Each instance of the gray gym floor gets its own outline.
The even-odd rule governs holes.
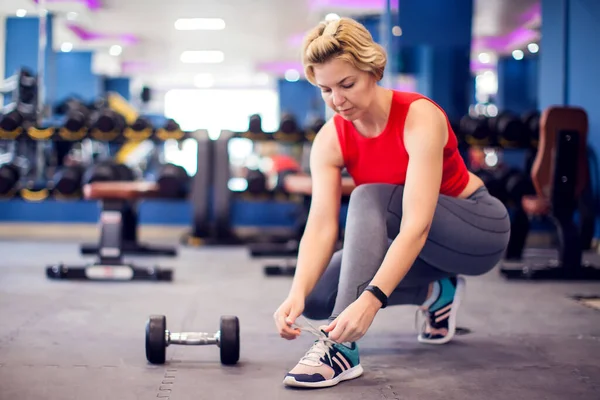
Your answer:
[[[287,293],[290,278],[267,278],[262,275],[262,263],[249,258],[244,248],[182,249],[178,258],[149,259],[137,258],[138,263],[175,267],[174,283],[130,283],[64,282],[46,280],[44,270],[46,265],[57,261],[80,262],[77,241],[61,242],[0,241],[0,399],[36,400],[41,399],[81,400],[110,399],[300,399],[511,399],[600,399],[600,311],[580,304],[569,297],[573,295],[600,295],[600,283],[544,283],[506,282],[494,271],[483,277],[468,278],[466,301],[459,316],[459,325],[473,331],[442,347],[417,344],[414,328],[414,307],[392,307],[380,312],[371,329],[361,343],[361,355],[365,373],[361,378],[331,388],[310,391],[287,389],[280,384],[284,375],[308,349],[314,337],[308,333],[291,342],[280,339],[274,328],[272,314]],[[221,314],[239,315],[241,326],[241,358],[238,366],[226,367],[219,364],[219,349],[215,346],[172,346],[167,349],[167,364],[163,366],[148,365],[144,352],[144,330],[149,314],[166,314],[168,328],[174,331],[217,331]]]

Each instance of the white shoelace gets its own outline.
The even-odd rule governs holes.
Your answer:
[[[418,307],[415,314],[415,328],[417,332],[421,334],[426,332],[428,327],[430,326],[429,321],[428,310]]]
[[[303,326],[296,323],[295,326],[303,331],[309,332],[316,336],[318,339],[302,358],[299,362],[309,366],[317,366],[321,363],[320,359],[327,355],[335,342],[328,338],[323,332],[306,321],[309,326]]]

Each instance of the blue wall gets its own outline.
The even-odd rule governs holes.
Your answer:
[[[498,83],[497,104],[500,111],[507,110],[520,114],[533,109],[538,109],[538,76],[539,65],[537,56],[529,56],[521,60],[516,60],[511,56],[506,56],[499,59],[498,64]]]
[[[103,89],[107,92],[115,92],[121,95],[125,99],[129,101],[131,100],[130,79],[128,78],[106,78],[104,81],[104,87]]]
[[[589,120],[589,133],[588,140],[595,152],[600,155],[600,107],[598,107],[598,89],[600,85],[600,75],[597,70],[600,63],[600,55],[596,38],[600,36],[600,2],[596,0],[542,0],[542,16],[543,20],[540,59],[539,99],[541,110],[553,105],[569,105],[582,107],[587,111]]]
[[[10,17],[6,19],[5,69],[5,78],[14,75],[20,68],[25,67],[37,74],[38,66],[37,62],[38,56],[38,42],[39,22],[37,18],[24,18]]]
[[[69,96],[75,95],[81,98],[86,102],[91,102],[103,93],[103,79],[92,72],[92,52],[76,52],[62,53],[56,53],[56,80],[55,97],[59,102]]]
[[[281,78],[278,82],[279,101],[280,111],[282,114],[287,112],[294,115],[300,128],[305,128],[312,118],[318,117],[325,118],[325,105],[320,93],[320,90],[305,80],[300,80],[296,82],[289,82]]]
[[[570,0],[569,5],[569,25],[568,50],[569,62],[567,67],[568,94],[567,99],[569,104],[580,106],[588,111],[589,123],[589,141],[598,155],[600,152],[600,71],[600,48],[598,42],[600,35],[600,0]]]
[[[450,1],[430,0],[398,0],[399,6],[399,24],[402,29],[401,42],[403,46],[425,45],[436,46],[463,46],[471,41],[472,18],[473,12],[473,0],[454,0]]]
[[[40,29],[39,19],[27,17],[26,18],[6,17],[4,50],[5,52],[5,74],[4,78],[12,76],[21,68],[29,69],[34,74],[38,74],[39,29]],[[54,82],[56,74],[54,53],[52,49],[53,35],[53,18],[50,14],[46,20],[46,27],[47,43],[44,62],[45,82]],[[51,103],[54,98],[53,86],[46,85],[46,90],[44,94],[44,101]],[[10,102],[9,96],[5,96],[6,103]]]
[[[566,42],[567,26],[565,14],[565,6],[569,0],[541,0],[542,6],[542,16],[540,62],[540,74],[539,101],[540,109],[545,109],[550,105],[567,103],[566,92],[566,64],[568,60],[566,58]]]

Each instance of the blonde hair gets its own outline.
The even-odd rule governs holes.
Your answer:
[[[374,41],[369,31],[361,24],[351,18],[342,18],[337,20],[321,22],[305,36],[302,48],[302,61],[306,77],[311,84],[316,85],[313,66],[325,63],[333,59],[340,59],[349,63],[358,69],[372,74],[378,82],[382,79],[387,61],[387,56],[383,47]]]

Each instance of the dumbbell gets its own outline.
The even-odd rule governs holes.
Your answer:
[[[493,136],[493,131],[490,129],[488,119],[481,116],[476,118],[466,115],[461,118],[459,125],[460,130],[464,136],[466,143],[472,146],[490,146],[495,144],[495,139]]]
[[[21,127],[24,121],[23,115],[17,110],[13,110],[0,117],[0,129],[8,132],[12,132]]]
[[[255,134],[263,133],[261,116],[258,114],[254,114],[250,116],[249,120],[249,124],[248,131]]]
[[[255,169],[248,169],[246,177],[247,183],[248,185],[246,191],[252,195],[259,195],[264,194],[267,190],[267,179],[265,174],[259,170]]]
[[[237,363],[239,359],[240,348],[239,327],[239,319],[235,316],[222,316],[220,320],[220,330],[213,334],[198,332],[185,332],[179,333],[171,332],[167,329],[166,322],[166,317],[162,315],[151,315],[147,321],[145,335],[145,343],[146,357],[148,361],[153,364],[164,364],[166,359],[166,347],[170,345],[217,345],[220,349],[220,360],[223,365],[233,365]]]
[[[170,163],[167,164],[163,165],[158,175],[157,182],[159,186],[159,192],[161,197],[166,198],[185,198],[189,192],[190,181],[191,179],[184,167]]]
[[[0,166],[0,196],[5,196],[10,194],[14,191],[18,184],[20,179],[20,170],[18,166],[12,163],[8,163]]]
[[[76,194],[81,190],[83,176],[85,172],[84,166],[75,165],[73,166],[65,166],[58,170],[53,177],[54,183],[54,189],[58,195],[71,196]]]

